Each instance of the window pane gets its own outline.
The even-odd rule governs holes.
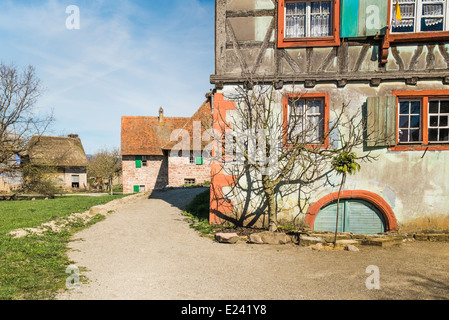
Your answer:
[[[395,9],[395,3],[393,3],[392,8],[392,18],[393,16],[392,31],[395,32],[412,32],[414,31],[415,15],[415,6],[412,2],[412,4],[400,4],[400,9],[402,20],[395,20],[394,17],[396,16]]]
[[[285,33],[286,38],[291,38],[304,37],[306,36],[305,32],[306,16],[306,2],[300,2],[298,3],[287,3],[286,6],[286,35]]]
[[[437,127],[438,125],[438,116],[430,116],[429,126],[433,127]]]
[[[440,129],[440,132],[439,141],[449,141],[449,129]]]
[[[437,113],[440,111],[438,110],[439,102],[437,101],[430,101],[429,104],[429,113]]]
[[[413,114],[420,114],[420,101],[411,101],[411,109],[410,113]]]
[[[408,128],[409,126],[409,116],[400,116],[399,128]]]
[[[438,141],[438,129],[429,129],[429,132],[428,137],[429,141]]]
[[[443,127],[448,126],[448,119],[449,117],[447,116],[440,116],[439,126]]]
[[[321,113],[321,109],[323,104],[323,101],[321,100],[313,100],[309,102],[307,112],[309,114],[319,114]]]
[[[404,129],[401,129],[399,132],[399,141],[402,142],[407,142],[409,141],[408,137],[409,131]]]
[[[410,128],[419,128],[420,122],[420,116],[411,116],[410,119]]]
[[[420,133],[419,129],[414,129],[416,130],[410,130],[410,140],[408,141],[420,141]]]
[[[447,100],[443,100],[445,101],[440,101],[440,112],[443,113],[449,113],[449,101]]]
[[[422,18],[421,21],[421,31],[442,31],[443,29],[443,18]]]
[[[402,101],[398,104],[400,104],[400,114],[409,114],[409,101]]]
[[[423,4],[422,9],[422,14],[426,16],[439,16],[443,15],[443,4],[439,3],[440,4]]]

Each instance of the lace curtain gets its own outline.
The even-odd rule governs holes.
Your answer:
[[[287,38],[319,37],[331,35],[331,1],[316,1],[314,2],[290,2],[286,4],[286,30],[285,34]]]

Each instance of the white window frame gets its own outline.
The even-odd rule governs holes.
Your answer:
[[[422,99],[414,98],[402,98],[400,99],[399,99],[397,111],[398,115],[398,140],[399,144],[422,144],[423,142],[423,103]],[[420,119],[419,126],[419,140],[417,141],[401,141],[400,138],[401,131],[400,124],[400,115],[404,116],[406,114],[401,114],[400,109],[400,102],[403,101],[408,101],[406,102],[418,101],[420,105],[420,111],[419,115]],[[406,130],[413,130],[410,126],[410,117],[412,116],[409,109],[409,113],[407,114],[409,118],[409,125]]]
[[[434,144],[449,143],[449,140],[445,141],[440,141],[439,138],[439,130],[442,129],[449,129],[449,120],[447,125],[445,126],[440,126],[439,124],[436,126],[431,126],[430,119],[431,115],[432,116],[438,115],[438,117],[443,116],[448,116],[449,118],[449,113],[442,113],[440,112],[440,107],[439,109],[438,113],[431,113],[430,110],[430,102],[434,101],[438,101],[439,103],[439,108],[442,100],[443,101],[449,101],[449,98],[429,98],[428,103],[428,120],[427,118],[428,124],[428,130],[433,129],[437,129],[438,131],[438,138],[436,141],[432,141],[429,139],[428,143],[430,144]],[[430,137],[430,135],[428,132],[428,136]]]
[[[421,19],[423,15],[422,12],[423,4],[430,4],[433,2],[429,0],[425,1],[421,0],[391,0],[391,6],[390,10],[391,14],[392,28],[391,26],[390,31],[394,34],[416,33],[419,32],[438,32],[449,31],[449,21],[448,17],[449,9],[449,0],[437,0],[433,3],[443,3],[443,30],[437,31],[421,31]],[[408,4],[415,3],[414,22],[414,31],[403,32],[397,31],[393,31],[393,25],[395,18],[395,6],[397,1],[399,1],[399,4]]]
[[[299,118],[302,122],[301,135],[305,129],[306,131],[309,120],[309,117],[319,116],[319,120],[318,137],[311,137],[317,141],[312,141],[309,143],[314,144],[318,143],[322,138],[324,131],[324,125],[325,117],[324,113],[325,103],[325,98],[300,98],[302,97],[296,98],[290,97],[289,99],[288,106],[287,111],[288,109],[287,120],[289,125],[292,123],[290,119],[293,117]],[[321,109],[319,113],[311,112],[308,103],[311,101],[321,101]],[[295,106],[291,105],[297,101],[304,101],[302,108],[302,114],[292,114],[291,109]],[[295,128],[291,130],[297,130]]]
[[[334,2],[330,0],[316,0],[312,1],[289,1],[285,3],[306,3],[306,11],[305,15],[306,19],[305,28],[305,37],[287,37],[287,5],[285,5],[284,10],[284,21],[285,39],[295,39],[318,38],[324,38],[333,36],[333,29],[334,23],[333,19],[334,13]],[[329,18],[330,16],[329,34],[325,36],[311,36],[311,15],[312,17],[311,8],[311,2],[330,2],[330,7]]]

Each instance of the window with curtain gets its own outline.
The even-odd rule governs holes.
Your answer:
[[[302,141],[313,144],[322,143],[324,126],[324,100],[311,98],[309,99],[305,99],[289,98],[289,112],[288,119],[292,134],[300,136]]]
[[[285,3],[285,38],[295,38],[324,37],[332,35],[332,1],[289,1]]]
[[[392,23],[391,32],[396,33],[422,32],[437,31],[448,31],[447,20],[448,5],[446,0],[391,0]],[[399,4],[399,10],[398,12],[397,4]]]

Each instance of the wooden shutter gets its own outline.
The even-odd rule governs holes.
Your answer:
[[[137,168],[141,168],[142,164],[142,156],[135,156],[136,169]]]
[[[390,96],[386,96],[382,97],[371,97],[367,98],[366,128],[367,137],[366,138],[367,147],[387,147],[396,145],[396,115],[397,111],[396,104],[396,97]]]
[[[140,190],[140,186],[138,185],[134,185],[133,188],[134,193],[135,192],[139,192]]]
[[[202,165],[203,163],[203,157],[196,157],[196,165]]]

